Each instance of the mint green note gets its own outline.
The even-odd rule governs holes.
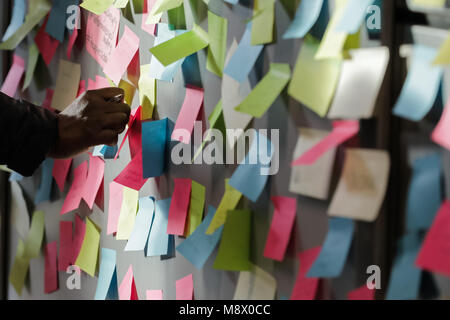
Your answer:
[[[27,89],[29,86],[32,80],[33,76],[37,63],[39,55],[39,50],[36,44],[34,42],[33,44],[29,46],[28,55],[28,62],[26,68],[25,78],[23,86],[23,90]]]
[[[24,242],[19,237],[18,244],[16,254],[12,268],[9,275],[9,281],[13,286],[19,296],[21,295],[23,286],[24,284],[29,267],[29,258],[25,255],[26,248]]]
[[[209,43],[206,69],[220,77],[222,77],[225,62],[226,54],[227,36],[228,20],[215,14],[208,10],[208,27]]]
[[[255,0],[254,5],[252,22],[251,39],[251,45],[257,45],[269,43],[273,41],[273,35],[275,15],[275,0]]]
[[[284,64],[270,63],[269,71],[244,100],[234,110],[251,115],[258,118],[264,114],[274,102],[288,83],[291,75],[289,64]]]
[[[43,239],[44,234],[45,222],[45,215],[43,211],[34,211],[33,215],[30,229],[25,242],[25,254],[28,259],[34,258],[38,258]]]
[[[209,39],[208,35],[202,28],[197,25],[194,25],[193,29],[189,31],[177,36],[154,47],[149,50],[164,66],[167,66],[174,62],[192,54],[206,47],[209,43]]]

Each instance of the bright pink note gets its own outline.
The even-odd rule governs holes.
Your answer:
[[[139,191],[148,179],[144,178],[143,177],[142,151],[140,151],[128,164],[124,169],[114,180],[116,182],[122,185],[133,189]]]
[[[101,211],[104,211],[104,179],[102,179],[101,184],[99,188],[94,202],[98,207]]]
[[[297,210],[296,198],[283,197],[279,196],[280,197],[272,197],[272,201],[274,205],[274,212],[270,228],[265,247],[264,254],[265,257],[279,261],[283,260],[285,255],[286,249],[288,245]]]
[[[111,85],[109,81],[104,77],[97,75],[96,76],[95,85],[95,89],[99,89],[111,87]]]
[[[53,38],[45,31],[47,23],[48,17],[48,14],[42,26],[37,33],[35,37],[35,42],[47,66],[49,65],[53,58],[59,45],[59,41]]]
[[[319,282],[319,278],[307,278],[306,276],[309,270],[313,264],[320,252],[321,248],[320,246],[304,251],[299,254],[299,258],[300,264],[299,269],[292,293],[291,300],[314,300],[317,290]]]
[[[145,0],[144,3],[144,7],[143,11],[141,28],[145,31],[152,35],[156,35],[157,24],[146,24],[145,22],[147,21],[149,14],[157,0]]]
[[[444,109],[442,116],[439,122],[432,133],[431,137],[434,142],[444,147],[445,148],[450,150],[450,98],[449,98]]]
[[[189,275],[180,279],[176,281],[176,300],[193,300],[194,296],[193,278],[192,274],[189,274]]]
[[[58,288],[58,281],[57,258],[57,241],[52,242],[47,244],[45,248],[45,274],[44,278],[45,285],[44,292],[47,294],[57,290]]]
[[[82,195],[82,197],[86,202],[91,210],[92,208],[98,192],[103,181],[104,174],[105,164],[104,160],[99,157],[93,156],[90,154],[89,166],[89,170],[87,175],[86,182],[84,185],[84,189]]]
[[[70,34],[69,39],[67,47],[66,54],[68,59],[71,59],[71,53],[76,40],[78,35],[78,29],[76,28],[74,28],[71,35]]]
[[[325,153],[329,150],[338,146],[347,140],[356,135],[359,131],[359,121],[348,120],[344,121],[333,121],[333,131],[322,140],[300,156],[300,157],[291,163],[291,166],[307,165],[311,165]]]
[[[131,158],[133,159],[136,154],[142,149],[141,136],[141,106],[139,106],[131,111],[130,119],[128,124],[128,128],[124,136],[116,154],[114,160],[117,159],[125,143],[126,139],[130,136],[129,143]],[[134,135],[134,139],[132,143],[131,139],[132,139],[130,135],[133,131]],[[139,139],[139,141],[136,140]]]
[[[79,87],[77,94],[77,98],[78,97],[86,91],[86,81],[84,80],[80,80]]]
[[[138,297],[134,279],[133,272],[131,264],[119,287],[119,299],[122,300],[139,300]]]
[[[191,187],[192,183],[191,179],[175,178],[174,181],[175,184],[170,206],[168,220],[167,230],[167,234],[170,234],[182,236],[184,235],[185,225],[186,220],[189,207],[190,198],[191,192]]]
[[[65,199],[62,207],[60,213],[62,215],[71,211],[78,209],[84,190],[84,186],[86,181],[87,175],[87,161],[85,161],[77,167],[74,171],[74,179],[70,189]]]
[[[54,92],[55,91],[47,87],[46,91],[46,95],[44,100],[41,106],[46,109],[51,110],[52,110],[51,105],[52,100]]]
[[[58,270],[65,272],[68,266],[72,265],[76,261],[73,261],[73,251],[72,247],[73,243],[72,235],[73,231],[73,223],[70,221],[60,221],[59,238],[59,253],[58,266]]]
[[[72,161],[71,157],[70,159],[56,159],[54,160],[54,164],[52,172],[52,175],[56,182],[60,191],[62,192],[64,191],[64,187],[70,168]]]
[[[163,300],[163,291],[161,290],[147,290],[146,293],[146,300]]]
[[[121,208],[123,196],[123,186],[113,181],[109,186],[109,205],[108,214],[107,233],[108,235],[117,232],[118,221],[119,219]]]
[[[128,66],[132,60],[139,47],[139,39],[126,25],[124,28],[124,32],[117,46],[112,53],[108,60],[108,61],[103,70],[108,77],[117,85],[118,85],[120,81]]]
[[[374,300],[375,296],[375,289],[369,289],[365,283],[364,285],[348,293],[348,300]]]
[[[73,257],[72,259],[74,263],[78,257],[80,251],[83,243],[86,229],[86,225],[84,221],[76,214],[75,217],[75,231],[72,244],[72,250]]]
[[[438,273],[450,277],[450,200],[446,200],[441,206],[435,218],[433,223],[426,236],[417,258],[416,263],[417,266],[428,271]]]
[[[13,63],[1,87],[0,91],[9,96],[14,97],[18,88],[21,79],[24,73],[25,68],[25,64],[24,59],[14,53],[13,58]]]
[[[135,87],[138,87],[138,84],[140,76],[140,57],[139,48],[134,55],[129,65],[128,64],[127,73],[128,79],[132,82]]]

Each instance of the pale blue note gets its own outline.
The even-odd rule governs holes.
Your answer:
[[[67,13],[66,15],[67,8],[71,5],[78,5],[78,0],[59,0],[53,2],[52,8],[48,19],[45,31],[48,34],[59,41],[60,43],[64,42],[64,38],[66,27],[66,19]]]
[[[273,147],[271,143],[264,134],[260,134],[255,131],[256,135],[249,150],[249,151],[244,160],[235,171],[229,181],[229,185],[240,192],[251,201],[256,202],[260,195],[267,181],[269,174],[270,161],[271,161],[273,154]]]
[[[328,278],[334,278],[339,276],[343,269],[351,246],[354,230],[354,220],[343,218],[329,218],[329,227],[327,235],[318,257],[308,272],[307,277]]]
[[[106,145],[97,145],[99,146],[95,146],[93,150],[93,156],[102,157],[100,158],[107,159],[114,159],[116,154],[118,150],[118,146],[117,145],[113,147]]]
[[[54,160],[52,158],[48,158],[43,161],[42,165],[40,185],[36,193],[34,201],[35,205],[46,201],[50,201],[51,193],[53,178],[52,173],[54,164]]]
[[[415,299],[418,297],[420,286],[421,274],[422,270],[415,266],[415,261],[421,246],[422,241],[421,236],[417,233],[411,233],[406,235],[401,239],[400,239],[396,255],[390,276],[386,298],[386,300],[408,300]]]
[[[136,218],[132,233],[129,238],[124,250],[127,251],[135,251],[144,250],[147,243],[149,232],[150,232],[154,216],[154,199],[151,197],[144,197],[139,199],[139,207]]]
[[[436,99],[439,89],[442,77],[443,71],[441,67],[431,65],[437,53],[436,49],[421,45],[414,45],[414,49],[413,60],[404,85],[399,98],[393,111],[393,114],[413,121],[418,121],[422,120],[432,107]]]
[[[442,166],[440,154],[432,154],[419,159],[415,160],[413,164],[413,171],[408,193],[407,206],[407,230],[412,231],[427,230],[431,225],[435,216],[441,205],[442,201],[441,179],[442,171]]]
[[[168,122],[168,117],[160,120],[142,122],[142,146],[143,168],[143,174],[144,178],[159,177],[164,173],[166,165],[166,150],[170,142],[170,138]]]
[[[170,206],[171,198],[161,200],[155,200],[155,210],[153,222],[148,239],[146,254],[146,256],[156,256],[167,255],[169,252],[169,236],[167,233],[167,229],[169,210]]]
[[[118,299],[117,275],[116,268],[116,251],[111,249],[106,248],[102,248],[100,257],[101,259],[97,284],[94,300],[102,300],[109,299],[113,300]]]
[[[323,0],[302,0],[300,4],[297,9],[294,19],[284,34],[283,39],[303,38],[316,22],[320,14],[323,4]]]
[[[202,222],[187,239],[177,246],[177,250],[192,264],[198,269],[201,270],[209,257],[217,245],[222,235],[223,225],[210,235],[206,235],[206,231],[215,213],[216,209],[209,205],[207,214]]]
[[[255,63],[263,48],[263,45],[251,45],[251,23],[248,23],[244,34],[235,52],[226,66],[224,70],[224,73],[233,78],[240,83],[246,80]]]
[[[21,181],[23,180],[23,176],[16,172],[12,172],[10,175],[9,179],[10,183],[12,181]]]
[[[341,32],[352,34],[356,33],[360,28],[362,24],[364,19],[366,18],[367,12],[368,7],[373,4],[375,0],[348,0],[344,13],[341,18],[338,25],[335,30]]]
[[[20,27],[23,24],[25,16],[25,0],[15,0],[14,3],[13,11],[11,21],[2,38],[2,42],[5,41],[15,33]]]
[[[239,0],[223,0],[226,2],[234,5],[238,3]]]

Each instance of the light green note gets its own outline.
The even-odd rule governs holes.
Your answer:
[[[185,236],[191,235],[197,227],[201,224],[203,216],[204,207],[205,199],[205,187],[192,179],[191,186],[191,193],[189,209],[188,216],[188,220],[186,228]]]
[[[275,15],[275,0],[255,0],[254,5],[252,22],[251,39],[251,45],[259,45],[269,43],[273,41],[273,35]]]
[[[99,252],[100,236],[100,229],[88,218],[86,218],[86,229],[84,238],[82,246],[78,256],[75,263],[79,268],[87,273],[91,276],[94,277],[96,269]]]
[[[226,54],[227,36],[228,20],[208,11],[208,27],[209,43],[206,69],[220,77],[222,77],[223,70],[225,62]]]
[[[29,46],[28,55],[28,60],[26,68],[25,78],[23,86],[23,90],[27,89],[31,83],[33,76],[37,63],[39,55],[39,50],[36,44],[34,42],[33,44]]]

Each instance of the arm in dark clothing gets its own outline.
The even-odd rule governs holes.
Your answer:
[[[58,137],[58,122],[57,115],[50,111],[27,102],[15,100],[0,92],[0,164],[5,164],[11,169],[25,176],[30,176],[39,167],[41,163],[56,144]]]

